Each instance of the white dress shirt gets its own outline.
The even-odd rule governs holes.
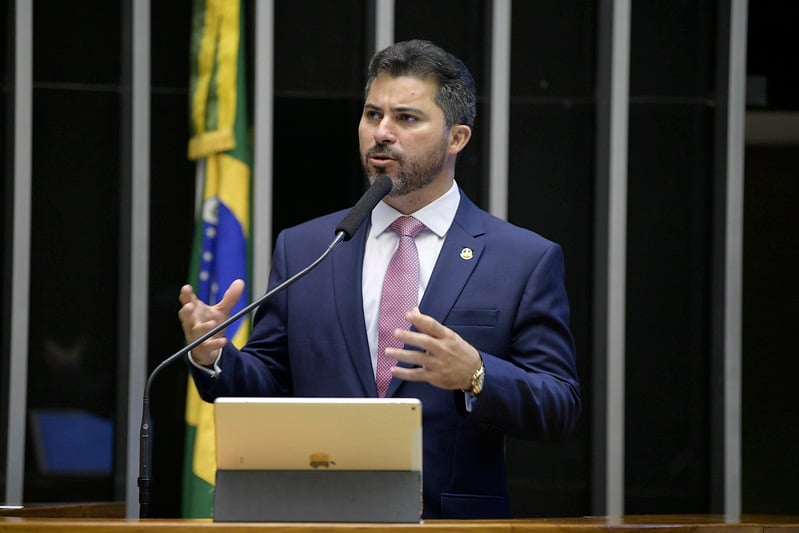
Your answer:
[[[362,287],[364,314],[373,370],[376,369],[378,336],[379,314],[384,278],[388,264],[399,244],[399,236],[388,227],[394,220],[404,215],[381,200],[372,212],[370,230],[366,241],[363,268],[363,283]],[[459,204],[460,194],[457,185],[454,181],[452,186],[445,194],[426,206],[410,215],[424,224],[426,228],[416,236],[415,241],[419,255],[420,271],[418,304],[422,298],[441,249],[446,235],[453,221]]]

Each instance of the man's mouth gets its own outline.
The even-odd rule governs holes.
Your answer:
[[[401,163],[401,154],[391,153],[391,151],[384,149],[374,149],[367,152],[367,157],[369,164],[378,169],[383,169],[394,163]]]
[[[383,155],[373,155],[369,156],[369,160],[373,165],[380,166],[384,166],[389,164],[395,160],[390,157]]]
[[[401,160],[401,154],[395,151],[388,147],[379,145],[373,147],[367,151],[366,156],[371,159],[380,160],[380,159],[387,160]]]

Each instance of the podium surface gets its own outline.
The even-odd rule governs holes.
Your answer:
[[[112,533],[117,531],[125,533],[171,533],[193,531],[220,533],[243,533],[250,532],[273,533],[362,533],[385,531],[435,533],[475,532],[498,533],[583,533],[632,532],[637,531],[673,533],[719,533],[723,532],[746,533],[778,533],[799,532],[799,516],[765,515],[745,515],[731,519],[720,515],[628,515],[620,517],[591,516],[571,518],[545,518],[498,520],[429,520],[419,524],[395,523],[304,523],[252,522],[222,523],[206,519],[132,519],[92,517],[101,512],[101,506],[91,510],[87,505],[42,506],[3,508],[0,512],[0,532]],[[116,517],[118,506],[104,508]],[[74,518],[83,512],[87,517]]]

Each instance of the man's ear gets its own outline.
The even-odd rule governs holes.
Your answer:
[[[471,137],[471,129],[469,126],[461,124],[456,124],[451,128],[449,148],[449,152],[452,154],[457,154],[467,145]]]

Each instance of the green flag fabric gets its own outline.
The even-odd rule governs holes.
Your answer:
[[[188,158],[197,161],[198,204],[191,264],[190,279],[199,298],[210,304],[216,303],[233,280],[241,278],[249,287],[251,218],[252,148],[249,133],[246,91],[245,46],[242,1],[237,0],[193,0],[190,81],[190,107],[192,136],[189,141]],[[215,480],[215,440],[212,405],[200,399],[193,381],[189,377],[185,413],[186,430],[182,504],[182,515],[187,518],[207,518],[213,516],[213,495]],[[250,332],[249,318],[244,318],[226,330],[226,335],[235,346],[242,346]],[[249,297],[246,293],[233,309],[233,313],[244,307]]]

